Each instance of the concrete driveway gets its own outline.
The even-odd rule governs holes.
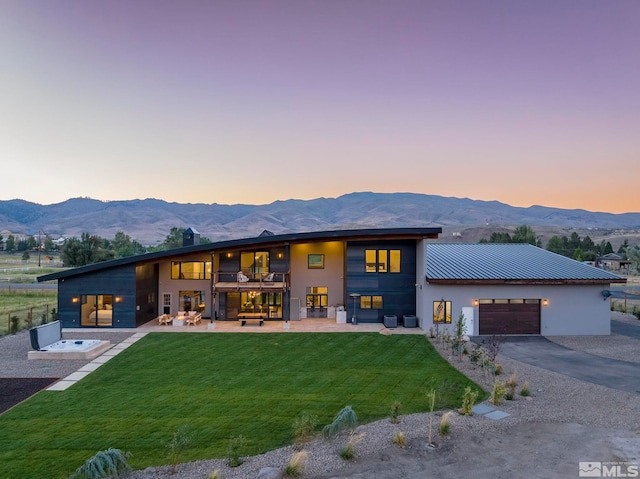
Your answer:
[[[518,361],[588,382],[627,392],[640,393],[640,363],[635,363],[607,358],[571,349],[555,343],[541,336],[511,336],[500,346],[500,354]],[[612,332],[640,338],[640,327],[612,321]]]

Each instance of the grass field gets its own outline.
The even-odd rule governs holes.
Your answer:
[[[60,258],[56,257],[52,257],[51,261],[46,260],[47,255],[43,255],[40,262],[41,266],[38,266],[37,253],[34,257],[33,253],[30,260],[21,260],[21,255],[17,253],[14,254],[0,253],[0,282],[7,283],[37,283],[37,277],[42,275],[49,274],[68,269],[61,266]]]
[[[479,390],[481,401],[487,394],[442,359],[422,335],[382,335],[375,333],[285,333],[173,334],[154,333],[147,336],[66,391],[44,391],[0,416],[0,477],[41,478],[65,478],[97,451],[113,447],[132,452],[130,463],[137,469],[169,463],[167,444],[178,429],[186,427],[191,435],[191,447],[180,457],[180,461],[226,457],[229,439],[241,435],[248,439],[242,455],[252,455],[292,443],[292,422],[304,412],[318,416],[320,427],[331,422],[335,414],[346,405],[352,406],[362,423],[388,417],[394,401],[401,401],[403,414],[428,410],[425,394],[434,387],[437,391],[437,407],[460,407],[463,389],[469,385]]]
[[[29,326],[29,314],[31,314],[31,320],[34,325],[40,324],[42,319],[43,314],[47,315],[47,319],[51,320],[51,313],[53,308],[57,309],[57,290],[40,289],[36,288],[32,289],[0,289],[0,336],[7,334],[10,327],[10,318],[16,315],[19,319],[19,329],[23,329]]]

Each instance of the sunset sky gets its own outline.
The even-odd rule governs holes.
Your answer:
[[[333,197],[356,191],[409,192],[500,201],[516,206],[539,205],[613,212],[640,212],[640,0],[264,0],[91,0],[0,0],[0,200],[21,199],[50,205],[78,195],[104,200],[155,198],[182,203],[265,204],[276,200]]]

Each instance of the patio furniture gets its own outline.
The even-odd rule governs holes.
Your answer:
[[[265,312],[242,312],[238,314],[238,319],[241,323],[241,327],[245,325],[247,321],[258,321],[260,326],[262,326],[265,319],[266,319],[267,315]]]
[[[271,272],[263,278],[263,281],[266,282],[273,282],[274,280],[275,272]]]
[[[195,311],[190,311],[188,316],[186,317],[185,322],[186,325],[195,325],[201,321],[202,315],[202,314]]]
[[[249,278],[240,271],[240,272],[237,273],[237,281],[240,282],[248,282],[249,280]]]
[[[168,314],[164,314],[160,316],[159,315],[158,321],[160,325],[166,325],[170,324],[173,320],[173,318]]]

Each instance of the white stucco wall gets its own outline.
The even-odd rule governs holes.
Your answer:
[[[426,259],[425,261],[426,244],[428,240],[425,239],[417,242],[416,258],[416,284],[419,286],[416,286],[416,315],[418,319],[418,325],[421,327],[426,318],[431,321],[433,315],[426,316],[424,315],[426,297],[425,294],[425,289],[427,285],[425,280],[426,274]],[[425,328],[422,329],[428,330],[429,326]]]
[[[328,305],[345,305],[344,288],[344,243],[340,241],[328,241],[315,243],[295,244],[290,246],[291,268],[291,297],[298,297],[303,308],[306,304],[306,297],[307,287],[319,286],[328,287]],[[308,254],[325,254],[325,269],[308,269]]]
[[[452,302],[452,323],[449,327],[452,334],[454,325],[464,307],[474,307],[474,331],[467,331],[468,335],[477,335],[479,322],[478,317],[478,306],[473,304],[475,299],[548,299],[548,306],[541,305],[541,336],[564,335],[610,335],[610,305],[608,300],[603,300],[602,289],[608,289],[608,285],[491,285],[484,286],[472,285],[440,285],[430,284],[422,288],[422,302],[419,307],[420,326],[427,332],[433,325],[433,301],[444,299]]]
[[[204,291],[205,295],[205,310],[203,314],[204,317],[211,317],[211,310],[210,306],[211,302],[211,280],[171,280],[171,261],[164,261],[159,264],[158,304],[158,312],[162,315],[163,307],[163,293],[170,293],[172,298],[171,309],[171,314],[176,315],[179,309],[180,300],[179,291]],[[172,258],[172,261],[211,261],[211,256],[207,254],[201,254],[186,257]]]

